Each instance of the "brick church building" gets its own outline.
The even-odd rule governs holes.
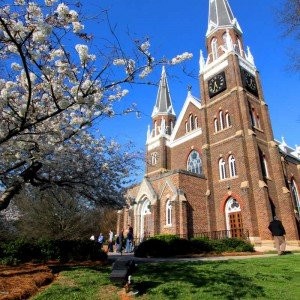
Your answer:
[[[289,245],[300,245],[300,228],[299,224],[300,202],[300,147],[291,148],[283,141],[279,142],[274,139],[268,108],[264,98],[259,74],[250,50],[244,46],[242,30],[234,16],[227,0],[209,0],[209,19],[206,40],[207,59],[200,53],[199,76],[201,99],[195,98],[189,90],[179,116],[174,113],[165,68],[163,68],[156,100],[152,114],[152,125],[148,130],[146,144],[146,169],[144,178],[140,184],[130,188],[127,193],[127,202],[123,209],[118,212],[118,232],[129,224],[134,228],[134,235],[137,239],[158,234],[174,234],[188,238],[202,235],[236,237],[247,235],[251,242],[257,245],[267,245],[273,241],[268,228],[269,221],[276,215],[282,220],[287,232],[286,238]]]

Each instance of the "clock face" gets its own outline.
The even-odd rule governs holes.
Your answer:
[[[213,77],[208,81],[208,86],[209,94],[210,98],[211,98],[216,95],[225,90],[226,90],[226,85],[225,72],[221,72]]]
[[[242,73],[244,86],[247,90],[256,96],[258,96],[258,91],[255,76],[250,73],[247,71],[243,69],[242,68]]]

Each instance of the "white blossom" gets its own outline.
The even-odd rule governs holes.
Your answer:
[[[126,69],[126,74],[130,75],[134,73],[135,67],[135,61],[131,59],[130,58],[127,62]]]
[[[145,41],[147,42],[142,43],[140,47],[142,51],[147,52],[145,51],[149,50],[150,46],[150,42],[149,41]]]
[[[89,50],[87,45],[79,44],[78,43],[75,47],[75,48],[79,55],[80,60],[82,64],[86,64],[87,62],[91,60],[91,61],[96,59],[96,56],[94,55],[88,54],[88,50]]]
[[[15,5],[24,5],[25,4],[25,0],[16,0],[14,1]]]
[[[50,57],[51,59],[55,59],[57,57],[62,57],[64,55],[64,51],[61,49],[55,49],[50,52]]]
[[[177,55],[175,58],[171,59],[171,64],[173,65],[178,64],[188,59],[191,59],[193,56],[193,54],[188,52],[185,52],[180,55]]]
[[[33,2],[29,2],[27,10],[30,17],[42,18],[40,17],[42,17],[42,13],[41,9],[37,4]]]
[[[21,66],[17,63],[13,62],[11,65],[11,68],[16,71],[18,71],[22,70],[22,66]]]
[[[152,71],[152,67],[150,66],[146,66],[143,70],[139,75],[140,78],[144,78],[148,76]]]
[[[113,62],[113,64],[117,66],[121,65],[125,65],[126,63],[126,59],[122,59],[118,58],[119,59],[114,59]]]
[[[74,10],[70,10],[69,13],[70,17],[70,21],[73,22],[77,22],[78,20],[78,13]]]
[[[57,7],[56,13],[57,12],[59,16],[59,17],[63,19],[69,15],[69,7],[63,3],[60,3]]]
[[[117,100],[122,98],[128,94],[130,92],[126,89],[119,91],[115,94],[109,96],[109,100]]]
[[[84,25],[83,25],[79,22],[75,21],[77,22],[72,22],[73,28],[73,32],[76,33],[77,33],[83,30],[84,29]]]
[[[52,6],[54,3],[58,1],[59,0],[45,0],[45,4],[48,6]]]

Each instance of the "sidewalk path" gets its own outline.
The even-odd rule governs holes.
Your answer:
[[[128,260],[132,259],[133,260],[137,263],[146,263],[171,262],[204,261],[220,261],[238,259],[264,258],[279,256],[276,254],[266,254],[264,253],[260,254],[256,253],[247,255],[235,255],[229,256],[231,255],[225,256],[227,255],[221,256],[211,256],[207,257],[203,256],[179,257],[159,258],[143,258],[135,257],[133,253],[123,253],[122,255],[118,253],[108,253],[108,258],[110,261],[121,260]],[[294,253],[291,255],[300,255],[300,253]]]

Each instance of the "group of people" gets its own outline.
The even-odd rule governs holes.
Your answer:
[[[133,227],[129,225],[126,232],[126,237],[124,237],[124,229],[118,234],[115,235],[115,238],[112,230],[109,231],[108,238],[108,252],[114,252],[113,246],[115,243],[115,251],[122,253],[124,248],[126,253],[131,253],[134,249],[134,242]],[[273,219],[269,224],[268,228],[273,236],[278,255],[281,255],[285,253],[286,246],[285,237],[286,232],[284,227],[282,223],[275,215]],[[97,239],[97,241],[102,249],[104,241],[105,243],[105,239],[101,231]],[[89,239],[95,241],[96,239],[93,234]]]
[[[115,251],[118,252],[122,253],[125,248],[125,253],[129,253],[133,252],[134,248],[134,242],[133,227],[129,225],[126,231],[126,235],[124,237],[124,230],[114,236],[114,234],[112,230],[109,231],[108,236],[108,252],[113,252],[114,250],[114,244],[115,246]],[[96,238],[93,234],[90,238],[90,240],[95,241],[99,243],[101,249],[105,241],[105,239],[102,232],[100,232],[99,236]]]

